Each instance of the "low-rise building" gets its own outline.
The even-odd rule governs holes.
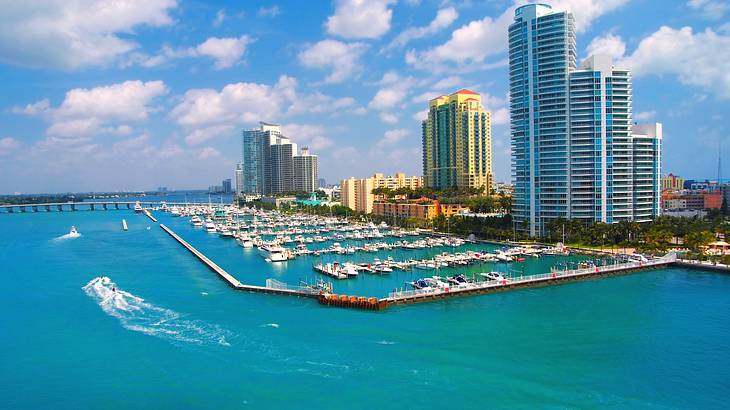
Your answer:
[[[696,191],[685,190],[676,192],[670,191],[665,191],[662,197],[662,205],[664,210],[692,210],[721,209],[723,201],[723,193],[720,191]]]
[[[387,217],[408,218],[413,218],[425,220],[429,220],[442,215],[445,217],[450,217],[470,212],[468,207],[461,204],[442,204],[437,200],[433,200],[426,198],[404,201],[386,201],[378,200],[373,202],[373,214]]]
[[[391,189],[406,188],[415,189],[423,186],[423,178],[416,176],[407,177],[405,173],[397,173],[393,176],[385,176],[381,173],[376,173],[372,177],[360,179],[352,177],[341,181],[341,196],[342,204],[358,212],[369,213],[373,212],[373,204],[375,197],[372,193],[373,189],[380,188],[387,188]]]
[[[684,189],[685,180],[679,176],[674,175],[670,173],[666,176],[662,177],[661,186],[662,184],[662,191],[678,191]]]

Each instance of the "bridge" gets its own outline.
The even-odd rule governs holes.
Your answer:
[[[86,210],[90,211],[101,210],[124,210],[133,209],[137,201],[89,201],[85,202],[79,202],[45,203],[11,204],[0,205],[0,213],[31,212],[57,212]],[[172,206],[208,205],[208,202],[178,202],[156,201],[138,201],[143,208],[149,208],[158,206],[162,206],[163,203]]]

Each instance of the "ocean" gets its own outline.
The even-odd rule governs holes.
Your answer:
[[[0,313],[0,405],[5,409],[158,408],[505,408],[726,408],[730,390],[730,275],[678,268],[645,271],[629,275],[391,308],[381,313],[324,307],[314,300],[239,292],[230,288],[145,216],[122,210],[0,214]],[[319,258],[307,257],[276,265],[265,262],[256,252],[191,226],[186,219],[156,212],[157,218],[244,283],[261,284],[271,277],[291,284],[318,277],[310,268]],[[418,277],[419,273],[395,273],[389,277],[367,275],[335,283],[335,292],[380,297]],[[551,265],[578,260],[546,256],[519,263],[452,269],[454,273],[476,269],[531,273],[547,271]],[[431,249],[407,257],[431,255],[448,249]],[[73,224],[81,235],[72,239],[66,235]],[[356,254],[362,260],[389,254]],[[495,249],[482,243],[464,249]],[[130,231],[121,231],[121,218],[126,219]],[[398,260],[407,254],[390,253]]]

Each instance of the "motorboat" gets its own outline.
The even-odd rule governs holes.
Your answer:
[[[244,234],[240,237],[237,240],[240,246],[244,248],[252,248],[254,245],[253,241],[249,236]]]
[[[190,223],[194,226],[198,227],[203,225],[203,222],[199,216],[195,215],[194,214],[190,220]]]
[[[144,210],[143,209],[139,201],[136,201],[134,207],[134,212],[136,213],[140,213]]]
[[[272,262],[281,262],[289,260],[289,251],[281,246],[267,244],[269,245],[264,245],[259,248],[261,254],[267,261]]]
[[[479,273],[479,275],[489,281],[501,281],[505,280],[504,276],[498,272],[488,272],[484,273]]]
[[[215,224],[211,221],[207,221],[205,224],[205,228],[207,232],[216,232],[216,228]]]

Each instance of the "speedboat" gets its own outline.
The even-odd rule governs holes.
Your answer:
[[[454,285],[464,285],[469,283],[469,282],[463,274],[459,274],[448,278],[448,282]]]
[[[480,273],[478,274],[487,280],[492,281],[501,281],[505,280],[504,276],[503,276],[498,272],[488,272],[486,273]]]
[[[136,213],[140,213],[144,210],[143,209],[139,201],[136,201],[134,207],[134,212]]]

